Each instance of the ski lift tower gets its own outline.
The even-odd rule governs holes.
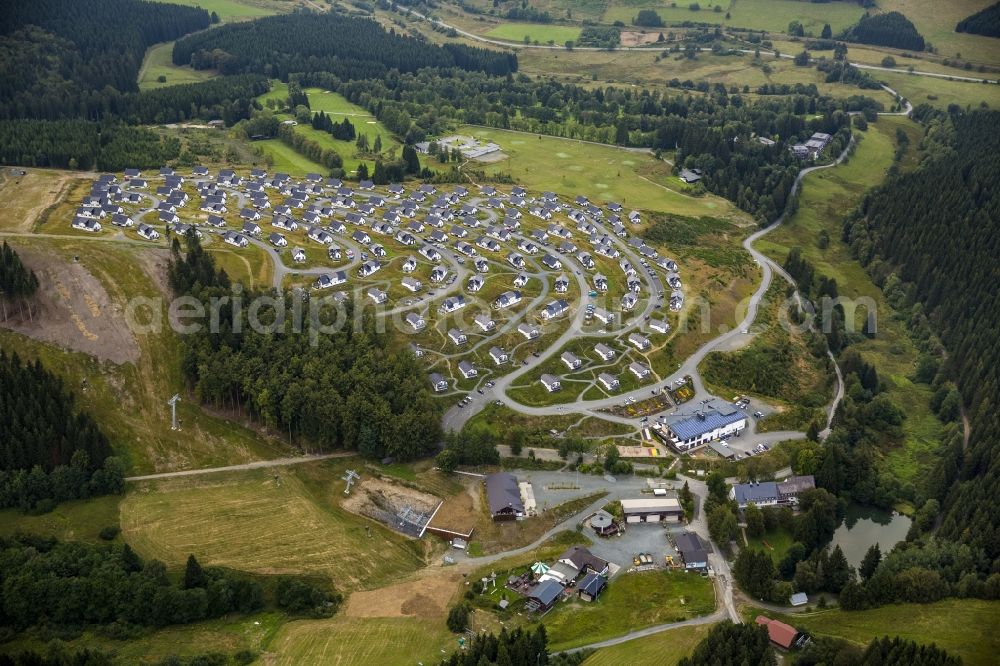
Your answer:
[[[171,430],[178,430],[177,418],[176,409],[176,405],[180,398],[179,394],[175,394],[167,403],[171,406],[172,414],[172,423]]]
[[[353,483],[360,479],[360,475],[354,470],[347,470],[342,478],[346,483],[346,485],[344,493],[345,495],[349,494],[350,489]]]

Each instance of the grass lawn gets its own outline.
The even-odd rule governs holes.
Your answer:
[[[16,510],[5,510],[0,513],[0,535],[9,535],[19,532],[28,532],[44,536],[52,536],[62,541],[102,542],[98,535],[103,527],[118,526],[120,496],[103,496],[97,498],[60,503],[52,512],[40,515],[28,515]]]
[[[583,662],[584,666],[619,666],[624,663],[633,666],[672,666],[691,653],[695,647],[710,631],[712,625],[700,625],[680,628],[629,641],[615,646],[599,649]]]
[[[781,561],[794,541],[793,536],[788,532],[779,528],[773,531],[767,532],[760,537],[748,537],[749,547],[768,552],[776,565]]]
[[[649,626],[688,619],[713,612],[715,607],[714,589],[711,580],[694,574],[679,572],[655,571],[620,575],[610,581],[606,591],[594,602],[573,601],[560,603],[542,619],[548,633],[550,650],[561,650],[607,639]]]
[[[358,461],[347,460],[303,465],[280,470],[278,483],[273,470],[256,470],[144,483],[128,494],[121,506],[121,520],[124,537],[142,556],[159,558],[171,566],[181,566],[189,553],[198,553],[201,562],[259,573],[309,573],[329,576],[340,591],[375,588],[421,567],[423,546],[340,507],[342,484],[338,481],[344,469]],[[371,538],[366,534],[366,526],[371,526]]]
[[[180,67],[173,64],[172,59],[172,50],[175,42],[166,42],[150,47],[146,53],[143,67],[140,72],[139,86],[141,90],[150,89],[180,84],[201,82],[219,75],[213,70],[196,70],[188,66]],[[161,83],[157,79],[161,75],[166,77],[166,81]]]
[[[903,425],[905,438],[901,446],[885,452],[882,464],[903,482],[919,483],[924,473],[934,465],[943,426],[933,416],[928,408],[929,387],[913,384],[909,378],[915,370],[917,351],[902,323],[893,318],[894,312],[858,262],[851,257],[849,249],[839,241],[842,219],[868,188],[879,184],[891,162],[896,128],[910,126],[909,121],[895,118],[882,118],[865,133],[855,153],[845,165],[811,174],[806,178],[798,211],[789,221],[759,242],[756,246],[779,262],[783,262],[790,247],[801,247],[803,256],[815,266],[817,275],[835,278],[841,296],[858,302],[855,325],[859,326],[866,312],[865,302],[873,307],[877,315],[878,332],[876,336],[854,345],[864,358],[874,363],[887,388],[887,395],[908,413]],[[824,251],[816,243],[820,231],[826,229],[832,241]]]
[[[358,618],[338,616],[328,620],[291,622],[283,627],[269,646],[269,651],[275,658],[266,662],[284,666],[300,666],[338,664],[397,664],[436,663],[443,657],[442,652],[448,652],[457,647],[457,636],[450,633],[443,622],[407,617]]]
[[[581,31],[579,27],[522,23],[504,23],[492,29],[485,35],[489,37],[516,42],[524,42],[526,36],[533,42],[544,44],[551,42],[561,46],[567,41],[574,41],[578,39]]]
[[[700,11],[689,10],[690,2],[682,0],[673,7],[661,2],[645,2],[641,0],[612,0],[603,18],[606,24],[619,19],[629,26],[640,8],[654,8],[666,24],[692,21],[779,32],[784,32],[792,20],[799,20],[807,31],[818,37],[825,23],[830,23],[835,33],[856,22],[864,12],[856,3],[812,3],[795,0],[740,0],[734,3],[714,2],[723,8],[717,13],[704,2]],[[731,18],[726,19],[727,9]],[[655,29],[645,28],[649,32]]]
[[[560,138],[478,127],[464,126],[458,129],[459,134],[475,136],[483,140],[496,142],[510,158],[491,164],[475,164],[472,168],[511,174],[517,182],[523,183],[536,191],[551,190],[570,197],[583,193],[594,201],[617,201],[627,208],[639,208],[695,216],[736,217],[741,219],[744,215],[729,202],[714,196],[690,197],[671,190],[661,184],[664,180],[640,177],[641,169],[658,165],[650,154],[622,150],[612,146],[589,144]]]
[[[211,253],[216,262],[217,267],[224,269],[231,278],[241,282],[249,289],[268,289],[272,283],[274,265],[263,249],[255,245],[249,245],[245,248],[238,249],[223,243],[218,238],[213,238],[213,243],[205,249]]]
[[[288,6],[292,4],[266,0],[156,0],[176,4],[204,8],[208,13],[215,12],[223,22],[242,21],[278,13],[283,5]]]
[[[875,638],[886,635],[897,636],[925,644],[932,643],[961,657],[968,666],[994,664],[1000,648],[1000,637],[997,620],[1000,615],[1000,602],[972,599],[950,599],[930,604],[897,604],[864,611],[847,612],[836,609],[811,613],[783,616],[752,608],[746,610],[745,617],[761,614],[777,618],[818,635],[843,638],[859,645],[865,645]]]
[[[254,142],[250,145],[261,150],[270,161],[271,167],[274,171],[280,171],[299,176],[312,172],[324,174],[328,171],[325,167],[305,157],[278,139],[269,139]]]

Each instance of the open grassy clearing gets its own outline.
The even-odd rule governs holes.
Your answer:
[[[143,65],[140,71],[139,86],[140,90],[150,89],[180,84],[201,82],[219,76],[214,70],[196,70],[188,66],[175,66],[172,61],[172,50],[175,42],[166,42],[150,47],[146,52]],[[163,76],[167,79],[163,82],[158,81],[159,76]]]
[[[514,23],[504,23],[491,29],[485,34],[490,37],[515,42],[523,42],[527,37],[529,41],[544,44],[551,43],[562,45],[567,41],[577,40],[581,31],[578,27],[545,24]]]
[[[932,643],[961,657],[967,666],[993,664],[1000,647],[1000,635],[997,631],[997,619],[1000,615],[1000,602],[971,599],[949,599],[931,604],[895,604],[869,610],[846,612],[838,609],[783,616],[751,607],[744,609],[744,617],[751,619],[759,614],[776,617],[794,626],[804,628],[816,635],[839,637],[861,646],[880,636],[897,636],[924,644]]]
[[[144,483],[126,497],[120,509],[124,536],[143,556],[159,558],[170,565],[180,565],[192,551],[205,563],[260,573],[304,573],[326,575],[338,589],[346,591],[376,587],[422,567],[424,544],[415,542],[341,508],[343,469],[358,462],[347,460],[295,466],[276,472],[272,470],[256,470]],[[371,526],[371,536],[366,535],[366,526]]]
[[[488,172],[510,173],[517,182],[524,183],[536,191],[549,190],[571,197],[584,193],[594,201],[617,201],[627,208],[631,207],[690,215],[708,215],[741,219],[745,215],[724,199],[712,196],[696,198],[685,196],[637,176],[641,168],[655,161],[649,154],[624,150],[611,146],[582,143],[577,141],[503,130],[466,126],[458,129],[459,133],[498,143],[509,158],[492,164],[476,164],[475,168],[482,168]]]
[[[680,628],[629,641],[615,646],[599,649],[583,662],[584,666],[619,666],[626,663],[632,666],[672,666],[691,653],[695,647],[710,631],[712,625],[700,625]]]
[[[607,639],[649,626],[688,619],[713,612],[715,608],[714,586],[711,580],[695,573],[657,571],[619,575],[611,580],[606,591],[594,602],[573,601],[559,603],[542,621],[548,633],[551,650],[561,650]]]
[[[272,284],[274,265],[263,249],[255,245],[249,245],[245,248],[237,249],[224,243],[218,238],[212,238],[213,242],[205,248],[211,253],[218,267],[224,269],[233,280],[240,281],[249,289],[269,289]]]
[[[882,294],[839,239],[842,219],[868,188],[880,183],[893,158],[895,129],[910,122],[899,118],[882,118],[865,133],[855,153],[848,162],[835,168],[810,174],[805,181],[798,211],[790,220],[758,243],[757,247],[779,262],[783,262],[791,247],[801,247],[803,257],[815,266],[817,274],[836,278],[841,297],[853,299],[859,304],[854,323],[858,331],[866,313],[865,303],[873,304],[877,314],[878,335],[852,346],[867,360],[874,363],[891,399],[907,412],[903,427],[906,436],[904,445],[887,453],[884,463],[901,481],[918,483],[923,473],[935,463],[943,426],[929,410],[930,387],[913,384],[909,378],[915,370],[917,352],[902,322],[897,321]],[[824,251],[816,243],[822,229],[829,233],[832,242]]]
[[[45,211],[62,201],[69,189],[83,182],[78,173],[67,171],[48,169],[40,169],[2,168],[0,172],[0,231],[13,232],[23,232],[30,231],[38,218]],[[14,175],[22,170],[26,171],[25,175]]]
[[[921,35],[929,42],[936,47],[941,55],[951,57],[961,54],[962,58],[993,65],[1000,64],[1000,47],[996,38],[955,32],[954,29],[958,22],[992,4],[995,0],[950,0],[943,2],[936,0],[880,0],[878,7],[885,11],[900,11],[912,21]]]
[[[432,621],[410,617],[369,619],[338,616],[329,620],[291,622],[283,627],[267,650],[267,663],[282,666],[325,666],[329,665],[434,663],[442,657],[442,653],[457,648],[457,637],[449,632],[442,619],[436,618]]]
[[[20,532],[28,532],[44,536],[51,536],[63,541],[102,542],[98,535],[102,528],[119,525],[119,504],[122,498],[118,496],[103,496],[86,500],[76,500],[59,504],[55,509],[48,513],[40,515],[29,515],[16,510],[5,510],[0,513],[0,534],[5,536]]]
[[[165,268],[164,254],[155,254],[149,249],[111,242],[92,241],[86,244],[86,254],[81,254],[79,241],[38,238],[17,238],[15,248],[46,253],[55,262],[71,262],[74,255],[81,255],[80,264],[106,288],[110,306],[99,311],[100,319],[120,320],[130,298],[142,297],[155,300],[156,308],[137,307],[136,321],[149,324],[152,312],[157,312],[164,324],[160,329],[135,335],[139,360],[118,365],[8,331],[0,331],[0,344],[28,359],[40,358],[46,367],[63,378],[67,386],[76,393],[79,405],[93,414],[132,474],[224,465],[276,457],[287,451],[281,442],[265,438],[239,423],[242,416],[234,413],[235,421],[214,415],[186,398],[177,405],[181,431],[170,430],[170,411],[164,403],[165,398],[184,389],[180,372],[181,346],[176,334],[167,325],[166,306],[161,289]],[[86,391],[80,389],[86,379]]]
[[[953,103],[963,107],[978,107],[984,102],[992,108],[1000,107],[1000,85],[941,79],[909,74],[905,72],[877,72],[877,78],[911,101],[915,105],[926,103],[938,108],[944,108]]]
[[[775,565],[781,561],[794,541],[792,534],[786,530],[778,529],[765,533],[759,537],[747,537],[747,542],[751,548],[755,548],[769,553]]]
[[[289,11],[296,3],[292,2],[275,0],[155,0],[175,4],[204,8],[209,13],[215,12],[223,22],[241,21],[279,13],[279,11]]]
[[[605,24],[619,19],[629,26],[640,9],[655,9],[666,24],[675,24],[687,21],[716,24],[777,32],[784,32],[792,20],[799,20],[807,31],[819,36],[824,23],[830,23],[834,31],[838,32],[857,21],[864,12],[856,3],[813,3],[794,0],[738,0],[734,2],[702,2],[700,11],[693,11],[689,8],[690,2],[681,1],[674,3],[639,0],[609,0],[608,8],[603,17]],[[715,6],[720,6],[722,11],[714,12]]]
[[[287,619],[283,613],[264,612],[244,616],[228,617],[185,625],[166,627],[123,640],[116,640],[87,630],[77,638],[60,640],[60,644],[71,650],[90,649],[115,652],[118,664],[159,664],[171,656],[192,657],[211,652],[231,654],[244,650],[258,652],[270,643],[278,629]],[[43,654],[51,640],[51,635],[41,636],[34,631],[29,631],[2,645],[0,652],[14,653],[29,649]]]

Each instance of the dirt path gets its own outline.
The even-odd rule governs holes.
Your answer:
[[[139,476],[126,477],[125,481],[141,481],[181,477],[201,475],[222,472],[247,470],[287,466],[336,458],[350,457],[356,455],[354,452],[338,452],[334,453],[323,454],[259,461],[229,466],[152,474]]]

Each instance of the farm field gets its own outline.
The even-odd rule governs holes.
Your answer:
[[[814,68],[797,67],[791,60],[783,58],[777,59],[764,54],[756,65],[751,54],[721,56],[702,52],[693,60],[676,54],[657,60],[657,52],[605,51],[524,50],[519,53],[520,69],[526,73],[555,77],[584,86],[611,84],[666,85],[672,80],[717,83],[730,87],[735,85],[739,90],[748,85],[750,93],[763,84],[815,84],[820,93],[837,97],[846,97],[860,93],[858,88],[837,83],[826,83]],[[863,91],[888,106],[891,102],[889,95],[876,91]],[[667,93],[690,94],[686,91],[672,89]],[[771,71],[766,74],[762,67],[766,63]]]
[[[516,182],[529,184],[534,191],[550,190],[571,197],[585,192],[593,201],[617,201],[627,208],[635,207],[684,215],[709,215],[720,217],[740,218],[744,215],[730,203],[712,195],[697,198],[681,194],[641,176],[641,170],[657,163],[649,153],[623,150],[612,146],[585,143],[567,139],[471,126],[459,127],[458,133],[498,143],[508,159],[490,164],[477,164],[475,168],[481,168],[488,172],[510,173]]]
[[[661,632],[650,636],[632,640],[615,646],[599,649],[583,662],[583,666],[618,666],[625,663],[635,666],[672,666],[691,653],[695,647],[710,631],[711,625],[685,627],[673,630]]]
[[[241,21],[279,13],[283,8],[291,5],[292,3],[275,0],[169,0],[171,4],[177,4],[204,8],[208,13],[215,12],[223,22]],[[167,2],[168,0],[156,0],[157,1]]]
[[[526,36],[530,41],[545,44],[551,42],[562,46],[565,42],[578,39],[581,31],[579,27],[523,23],[504,23],[488,31],[485,35],[489,37],[516,42],[524,42]]]
[[[992,108],[1000,107],[1000,85],[941,79],[908,74],[904,72],[877,72],[877,78],[911,101],[915,106],[924,103],[943,109],[953,103],[963,107],[978,107],[984,102]],[[963,75],[960,71],[955,75]]]
[[[924,644],[932,643],[961,657],[964,664],[971,666],[992,664],[1000,647],[1000,635],[995,631],[1000,602],[972,599],[950,599],[929,604],[895,604],[869,610],[847,612],[837,609],[784,616],[750,607],[743,609],[744,617],[750,619],[759,614],[775,617],[819,635],[842,638],[861,646],[882,635],[895,635]]]
[[[621,575],[611,579],[605,592],[594,602],[561,602],[543,620],[550,642],[550,650],[556,651],[603,640],[649,626],[688,619],[712,613],[716,605],[712,581],[697,575],[679,572],[656,571]]]
[[[677,2],[675,7],[666,2],[645,2],[641,0],[610,0],[603,18],[604,24],[619,20],[630,26],[639,9],[655,9],[667,25],[689,21],[716,24],[777,32],[784,32],[791,21],[797,20],[802,23],[807,33],[811,32],[818,36],[824,24],[829,22],[835,34],[857,21],[863,13],[862,7],[854,3],[811,3],[794,0],[739,0],[735,3],[705,2],[699,11],[691,11],[689,2]],[[714,11],[712,4],[721,7],[721,11]]]
[[[906,437],[904,446],[892,450],[883,461],[900,481],[916,483],[934,463],[943,426],[929,410],[930,387],[913,383],[909,378],[915,370],[917,351],[902,324],[893,318],[893,312],[880,291],[842,243],[838,241],[842,219],[867,188],[879,184],[892,160],[895,130],[906,122],[891,118],[881,118],[878,122],[870,125],[855,153],[845,165],[811,174],[805,179],[798,211],[784,225],[760,241],[758,247],[781,264],[791,247],[800,247],[804,258],[815,266],[817,274],[836,278],[841,296],[873,304],[877,312],[878,335],[853,346],[867,360],[874,363],[890,397],[907,412],[903,427]],[[823,229],[829,233],[832,243],[824,250],[819,249],[816,240]],[[857,327],[866,311],[865,307],[859,306]],[[911,142],[910,152],[916,150],[915,144]]]
[[[376,619],[338,616],[328,620],[307,620],[288,623],[278,632],[268,649],[268,662],[282,666],[312,666],[367,664],[393,664],[434,663],[442,657],[442,653],[457,648],[457,637],[448,631],[443,620],[439,618],[430,621],[413,617],[383,617]]]
[[[172,50],[175,42],[167,42],[151,46],[146,53],[143,65],[140,70],[139,83],[140,90],[153,89],[172,85],[201,82],[219,76],[214,70],[196,70],[190,67],[180,67],[173,64],[172,59]],[[157,79],[161,76],[166,77],[166,81],[161,83]]]
[[[340,461],[301,465],[279,471],[261,470],[149,482],[128,495],[121,505],[122,534],[141,555],[160,558],[170,566],[180,566],[190,552],[197,552],[204,564],[230,567],[257,573],[301,573],[327,575],[341,592],[376,587],[422,567],[422,546],[340,507],[342,484],[329,481],[338,478],[349,463]],[[371,537],[365,532],[371,526]]]
[[[912,21],[920,34],[935,47],[942,56],[955,57],[959,54],[965,59],[970,59],[978,63],[1000,65],[1000,49],[996,38],[955,32],[954,29],[959,21],[994,3],[994,0],[950,0],[946,3],[935,0],[881,0],[878,7],[885,11],[900,11]]]

